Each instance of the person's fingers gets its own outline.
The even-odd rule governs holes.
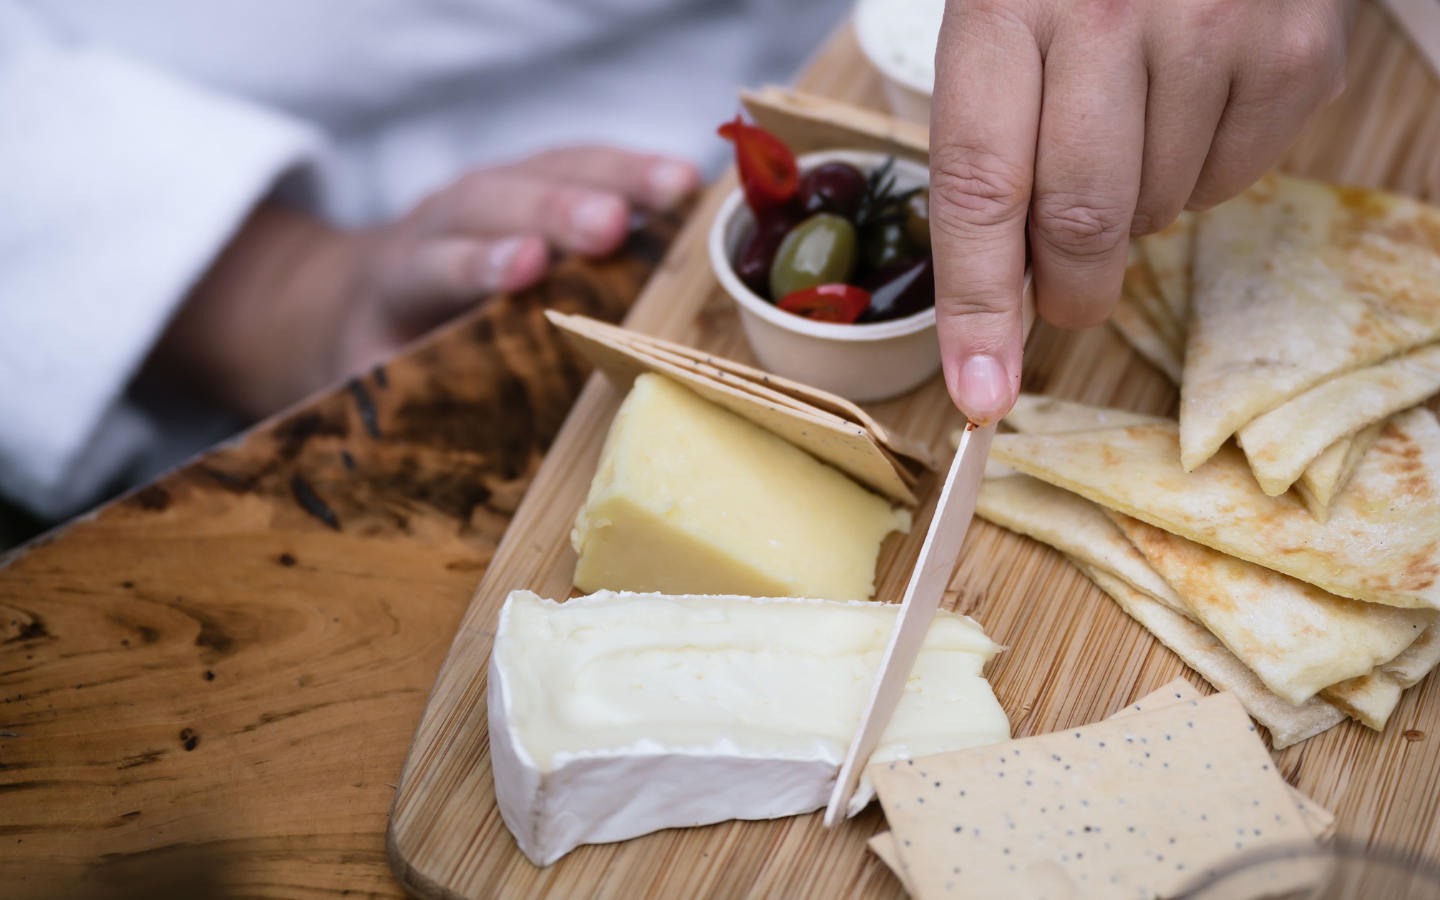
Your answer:
[[[947,387],[955,404],[976,424],[989,424],[1008,412],[1018,391],[1021,368],[1022,325],[1021,302],[1026,255],[1025,231],[1041,97],[1041,57],[1030,27],[1002,3],[951,3],[947,7],[936,54],[936,81],[930,133],[932,246],[936,277],[937,326]]]
[[[660,209],[669,208],[701,184],[700,172],[693,164],[676,158],[636,153],[606,146],[576,146],[544,151],[505,168],[531,175],[619,193],[633,202]]]
[[[379,287],[384,313],[393,321],[410,325],[414,331],[451,317],[484,296],[497,291],[517,290],[531,285],[543,275],[547,261],[545,241],[535,236],[515,236],[495,240],[461,237],[444,237],[425,240],[396,253],[386,262],[387,270],[381,274]]]
[[[1131,234],[1150,234],[1169,225],[1186,205],[1197,182],[1213,136],[1228,99],[1229,79],[1222,43],[1199,21],[1205,12],[1185,3],[1164,6],[1162,19],[1151,26],[1146,42],[1150,79],[1145,111],[1144,153],[1139,194],[1131,224]]]
[[[1313,110],[1335,99],[1343,89],[1347,39],[1353,6],[1328,3],[1305,4],[1296,12],[1298,4],[1256,7],[1259,14],[1269,16],[1267,35],[1239,64],[1232,78],[1229,101],[1221,117],[1187,208],[1203,210],[1234,196],[1258,179],[1297,137]]]
[[[612,192],[577,186],[507,169],[475,171],[423,202],[412,216],[424,234],[431,236],[488,236],[512,234],[540,234],[556,246],[587,255],[602,256],[617,249],[628,233],[629,207],[624,198]]]
[[[1097,325],[1108,316],[1120,294],[1144,150],[1147,74],[1136,24],[1126,22],[1113,26],[1087,15],[1065,24],[1046,50],[1043,102],[1037,146],[1030,230],[1037,313],[1051,323],[1065,328]]]

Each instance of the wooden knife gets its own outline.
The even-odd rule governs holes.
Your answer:
[[[895,710],[951,576],[973,515],[996,424],[980,427],[967,423],[906,591],[860,723],[848,749],[825,813],[824,824],[831,828],[843,821],[864,766],[874,751]],[[1028,338],[1034,310],[1032,282],[1028,272],[1024,284],[1024,336]]]

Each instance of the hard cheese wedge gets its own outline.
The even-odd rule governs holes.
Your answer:
[[[1150,712],[990,747],[870,767],[909,880],[919,896],[1129,898],[1169,897],[1239,853],[1314,841],[1310,829],[1239,703],[1227,693],[1202,700],[1184,701]]]
[[[599,589],[862,600],[872,596],[875,565],[882,539],[892,530],[908,531],[911,516],[768,431],[656,374],[639,375],[615,418],[585,505],[578,515],[571,540],[579,556],[574,584],[588,593]]]
[[[501,611],[489,670],[488,707],[496,796],[504,820],[528,858],[546,866],[579,844],[622,840],[663,828],[800,814],[825,806],[893,626],[897,605],[738,597],[600,593],[559,604],[516,590]],[[968,618],[943,611],[936,616],[900,703],[872,759],[882,761],[996,743],[1009,738],[1009,724],[981,671],[999,648]]]

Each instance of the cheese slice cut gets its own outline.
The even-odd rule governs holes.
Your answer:
[[[495,789],[502,816],[528,859],[547,866],[580,844],[619,841],[667,827],[693,826],[732,819],[767,819],[824,808],[896,619],[899,606],[879,603],[726,596],[674,596],[602,592],[560,604],[515,590],[501,610],[489,671],[488,706]],[[935,618],[897,709],[871,761],[885,761],[1007,741],[1009,722],[981,672],[999,648],[970,618],[942,611]],[[873,794],[867,790],[850,809],[857,813]]]
[[[875,565],[882,540],[890,531],[909,531],[910,515],[777,436],[660,375],[641,374],[615,417],[587,498],[571,535],[578,556],[574,584],[586,593],[600,589],[761,596],[800,596],[837,600],[862,600],[872,596]]]

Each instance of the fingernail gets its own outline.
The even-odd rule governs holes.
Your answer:
[[[597,196],[581,201],[572,211],[572,242],[578,249],[587,250],[609,249],[607,245],[615,238],[617,226],[622,229],[626,218],[626,211],[622,202],[612,197]]]
[[[648,177],[652,198],[652,203],[659,208],[664,209],[673,206],[695,187],[696,177],[694,169],[689,165],[673,161],[663,161],[653,166]]]
[[[1008,375],[999,361],[989,355],[977,355],[969,358],[961,366],[958,378],[958,386],[962,402],[962,411],[976,424],[987,425],[998,419],[1005,411],[1010,399],[1010,388]]]
[[[481,256],[478,277],[481,287],[488,291],[498,290],[505,282],[506,274],[522,244],[523,239],[518,236],[495,242],[486,253]]]

